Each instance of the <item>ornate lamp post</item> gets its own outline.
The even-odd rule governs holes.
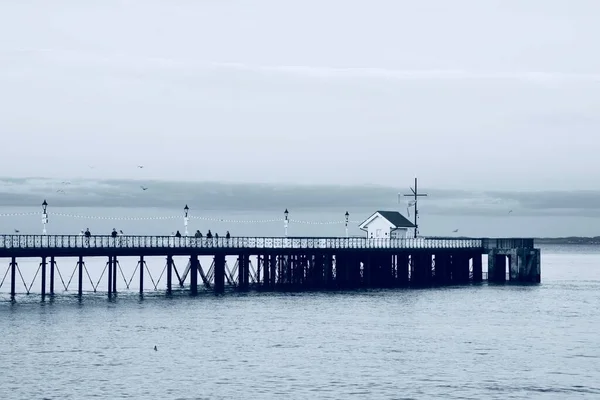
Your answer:
[[[289,212],[286,207],[284,214],[284,223],[285,235],[287,238],[288,234],[288,228],[289,220],[288,218]]]
[[[345,234],[348,239],[349,236],[348,229],[349,215],[348,211],[346,211],[345,216]]]
[[[188,223],[189,219],[188,216],[189,208],[187,204],[186,204],[184,208],[184,235],[187,236],[188,236]]]
[[[45,199],[42,204],[43,213],[42,213],[43,235],[46,235],[47,231],[46,230],[46,225],[48,222],[47,208],[48,204]]]

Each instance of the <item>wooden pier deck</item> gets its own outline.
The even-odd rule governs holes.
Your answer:
[[[481,282],[483,278],[482,257],[488,255],[488,282],[501,282],[508,281],[520,283],[539,283],[541,274],[540,250],[534,248],[534,239],[512,238],[421,238],[381,239],[325,237],[256,237],[208,238],[157,236],[96,236],[86,237],[79,235],[0,235],[0,259],[7,259],[8,267],[0,286],[8,279],[11,285],[10,293],[14,298],[18,258],[40,258],[40,285],[42,295],[54,294],[55,268],[58,258],[77,257],[78,294],[83,295],[82,283],[86,257],[107,258],[107,293],[111,295],[117,292],[117,266],[121,257],[138,257],[140,292],[144,292],[144,257],[165,257],[166,293],[172,293],[174,283],[182,287],[189,286],[190,294],[197,294],[199,287],[223,294],[226,285],[239,290],[323,290],[467,284]],[[183,271],[177,271],[172,257],[189,256],[189,262]],[[207,257],[211,259],[209,268],[204,269],[199,259]],[[226,262],[226,257],[236,256],[235,265],[230,269]]]

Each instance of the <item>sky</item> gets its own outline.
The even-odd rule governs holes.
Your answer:
[[[0,2],[0,135],[3,145],[0,168],[1,176],[97,179],[126,179],[359,185],[372,184],[406,188],[416,175],[428,189],[485,191],[593,190],[599,186],[600,122],[600,54],[597,50],[599,2],[592,0],[565,1],[551,0],[464,0],[280,1],[271,0],[125,1],[26,0]]]

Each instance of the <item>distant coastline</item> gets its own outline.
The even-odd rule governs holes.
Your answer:
[[[534,238],[535,244],[561,244],[584,245],[600,245],[600,236],[590,237],[582,237],[574,236],[572,237],[560,237],[552,238],[548,237],[542,238]]]

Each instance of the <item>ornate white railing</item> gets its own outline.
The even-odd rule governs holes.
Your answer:
[[[260,248],[269,249],[339,249],[352,248],[359,249],[372,248],[409,249],[472,248],[483,248],[483,239],[424,238],[379,239],[357,238],[303,238],[259,237],[205,238],[162,236],[96,236],[86,237],[79,235],[0,235],[0,249],[80,248],[93,248],[97,249],[108,248],[218,248],[229,249],[233,248],[252,249]]]

